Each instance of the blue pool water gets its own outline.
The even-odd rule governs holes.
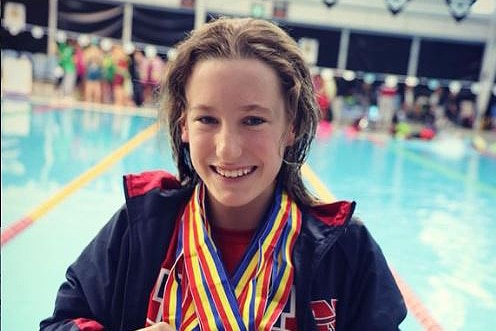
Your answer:
[[[496,323],[496,190],[496,159],[475,153],[464,143],[446,140],[438,145],[411,141],[387,141],[383,144],[375,144],[366,139],[352,138],[337,130],[332,136],[316,140],[308,160],[309,165],[337,198],[358,201],[357,211],[383,249],[389,263],[420,299],[435,319],[446,330],[486,330]],[[40,217],[34,224],[2,247],[1,272],[1,330],[34,330],[41,319],[51,314],[56,291],[64,277],[65,269],[122,203],[122,174],[160,168],[175,172],[164,137],[153,137],[128,153],[124,158],[90,181]],[[56,109],[43,105],[2,100],[2,119],[1,214],[2,229],[24,217],[75,178],[94,166],[120,146],[153,123],[154,118],[66,107]],[[402,326],[403,330],[424,330],[411,313]]]
[[[327,139],[317,140],[308,162],[334,195],[341,199],[352,199],[358,202],[357,211],[383,249],[389,262],[423,302],[438,323],[446,330],[487,330],[489,326],[496,324],[496,182],[496,159],[476,153],[463,141],[446,138],[439,142],[398,141],[388,140],[383,144],[375,144],[368,140],[352,138],[338,133]],[[410,315],[404,326],[405,330],[420,330],[419,324],[412,322]]]

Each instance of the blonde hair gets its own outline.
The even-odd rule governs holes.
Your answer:
[[[188,145],[181,141],[181,126],[187,107],[185,88],[194,66],[198,62],[209,59],[256,59],[270,66],[278,75],[286,105],[288,122],[292,124],[295,137],[294,144],[286,148],[278,178],[290,196],[301,205],[312,205],[316,200],[305,187],[301,175],[301,167],[306,158],[312,141],[315,135],[320,113],[316,105],[311,75],[296,43],[283,29],[268,21],[249,18],[220,18],[195,30],[177,46],[174,58],[169,61],[165,79],[162,86],[163,96],[163,108],[160,114],[162,122],[168,126],[173,156],[177,166],[181,183],[186,186],[195,185],[200,180],[191,162]]]

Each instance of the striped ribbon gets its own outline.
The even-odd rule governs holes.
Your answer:
[[[293,281],[293,266],[291,258],[291,252],[301,227],[301,214],[297,206],[279,186],[276,192],[276,198],[269,217],[257,232],[234,275],[230,279],[223,265],[211,236],[211,229],[205,214],[205,189],[203,185],[198,185],[183,214],[176,252],[176,259],[165,285],[164,300],[162,308],[163,320],[177,330],[183,331],[196,330],[270,330],[278,318],[288,299]]]

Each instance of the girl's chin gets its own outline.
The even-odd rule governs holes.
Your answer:
[[[242,196],[238,193],[233,195],[234,194],[223,194],[219,196],[214,194],[214,198],[216,202],[220,207],[229,208],[240,208],[249,205],[249,204],[252,200],[251,199],[247,199],[246,195]]]

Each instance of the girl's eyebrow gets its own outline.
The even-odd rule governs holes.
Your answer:
[[[247,112],[258,111],[267,112],[271,112],[271,109],[267,107],[263,106],[259,104],[249,104],[241,107],[242,110]]]
[[[271,109],[267,107],[263,106],[259,104],[248,104],[240,107],[241,110],[245,112],[251,112],[258,111],[267,112],[271,112]],[[212,112],[216,109],[215,108],[204,104],[197,104],[189,107],[190,110],[194,110],[208,112]]]
[[[188,107],[191,110],[195,110],[208,112],[212,112],[214,109],[215,108],[202,104],[199,104],[195,105]]]

